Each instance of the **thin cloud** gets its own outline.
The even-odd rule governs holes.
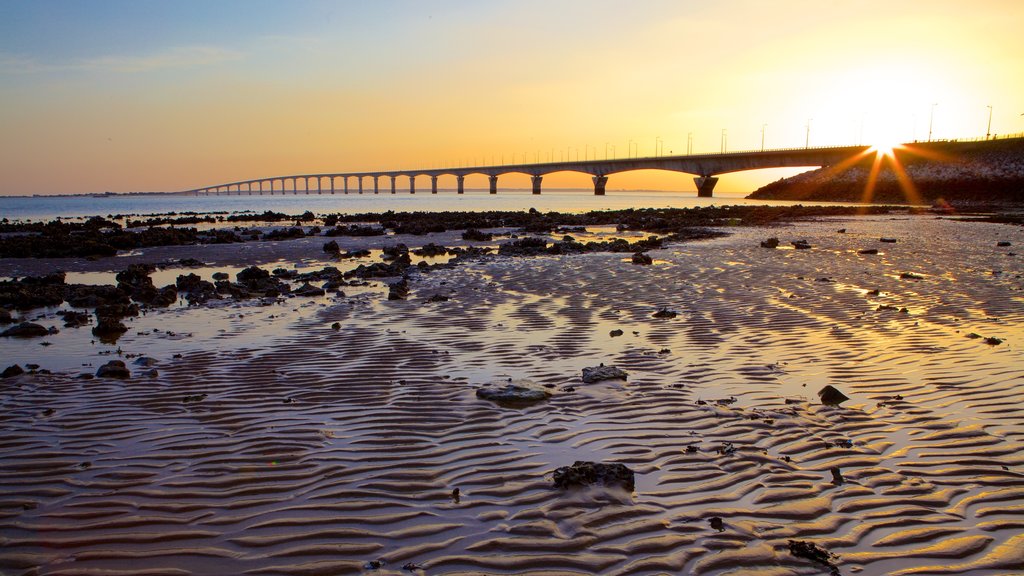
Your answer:
[[[213,65],[225,62],[239,60],[243,57],[243,53],[215,46],[182,46],[144,55],[110,55],[60,63],[43,63],[33,59],[14,54],[0,54],[0,73],[15,73],[26,74],[52,72],[67,72],[78,71],[134,74],[169,69],[186,69]]]

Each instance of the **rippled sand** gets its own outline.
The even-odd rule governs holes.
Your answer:
[[[246,318],[195,345],[182,344],[182,357],[160,356],[158,379],[80,381],[64,375],[25,375],[0,381],[0,571],[4,574],[342,574],[346,573],[823,574],[827,569],[789,553],[788,540],[807,540],[833,553],[841,574],[1011,574],[1024,569],[1024,282],[1021,278],[1024,244],[1022,228],[915,217],[835,220],[767,230],[737,229],[732,237],[654,250],[655,266],[635,266],[624,255],[600,254],[491,261],[417,276],[408,301],[385,301],[378,292],[322,303],[255,337],[244,334],[281,307],[245,309]],[[637,472],[635,493],[606,488],[562,492],[551,488],[551,472],[577,459],[624,463]],[[551,387],[552,400],[520,411],[476,399],[476,386],[513,378]],[[582,384],[579,371],[602,362],[628,370],[629,380]],[[812,250],[762,249],[757,242],[770,235],[810,241]],[[840,407],[822,406],[815,392],[830,383],[851,397]],[[202,325],[213,311],[165,311]],[[681,313],[674,320],[651,317],[665,305]],[[966,335],[972,332],[1005,340],[995,347]],[[723,519],[722,532],[709,526],[711,517]],[[835,466],[846,482],[833,484]],[[426,302],[440,292],[448,302]]]

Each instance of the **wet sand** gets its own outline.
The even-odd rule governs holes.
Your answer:
[[[488,259],[414,276],[408,300],[385,301],[381,289],[346,296],[152,312],[132,322],[121,353],[154,356],[157,378],[77,380],[72,369],[0,380],[0,572],[15,574],[511,574],[828,574],[828,568],[789,553],[789,540],[809,541],[831,552],[841,574],[1010,574],[1024,568],[1024,275],[1023,229],[1011,226],[888,216],[825,220],[769,229],[736,229],[730,237],[653,249],[654,266],[634,266],[626,253]],[[636,492],[604,487],[565,491],[552,488],[552,471],[577,460],[624,463],[636,472]],[[278,243],[279,254],[252,255],[248,245],[219,247],[224,256],[210,259],[190,248],[161,248],[139,256],[156,261],[178,253],[227,265],[316,258],[320,243]],[[504,408],[475,397],[476,387],[513,378],[549,387],[551,400],[523,409]],[[580,369],[604,362],[627,370],[629,379],[582,384]],[[75,349],[89,370],[112,356],[56,344],[39,352],[37,364]],[[830,383],[851,398],[840,406],[822,406],[815,392]],[[189,339],[154,336],[153,326],[194,326]],[[782,250],[758,247],[767,236],[780,237]],[[670,320],[651,317],[664,306],[680,313]],[[797,238],[809,240],[811,250],[784,249]],[[1003,339],[992,346],[968,333]],[[357,248],[367,239],[345,239]]]

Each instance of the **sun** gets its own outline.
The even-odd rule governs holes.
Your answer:
[[[902,145],[898,139],[884,137],[875,140],[875,142],[871,145],[870,150],[874,152],[877,156],[882,156],[890,158],[894,158],[894,151],[902,147]]]

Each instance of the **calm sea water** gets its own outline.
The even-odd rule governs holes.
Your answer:
[[[591,191],[554,189],[535,196],[528,191],[501,191],[495,196],[483,191],[468,191],[463,196],[451,192],[406,194],[337,194],[237,196],[119,195],[104,197],[76,196],[48,197],[0,197],[0,217],[12,220],[49,220],[57,217],[68,218],[115,215],[141,215],[190,212],[208,213],[249,211],[259,213],[269,210],[291,214],[299,214],[307,210],[317,214],[397,211],[451,211],[526,210],[532,207],[540,211],[579,212],[633,208],[679,208],[718,205],[753,204],[785,205],[795,202],[757,201],[734,197],[698,198],[691,192],[624,191],[610,192],[605,196],[595,196]]]

